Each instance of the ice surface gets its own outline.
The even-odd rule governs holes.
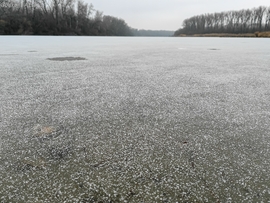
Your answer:
[[[270,47],[267,39],[171,38],[61,37],[21,37],[0,37],[0,197],[0,202],[243,202],[270,202],[270,153],[270,102]],[[87,60],[53,61],[46,59],[58,57],[84,58]]]

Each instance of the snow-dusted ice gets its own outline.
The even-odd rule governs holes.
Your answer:
[[[270,197],[270,54],[269,39],[191,38],[132,38],[98,37],[37,37],[7,36],[0,39],[0,203],[15,202],[146,202],[270,202]]]

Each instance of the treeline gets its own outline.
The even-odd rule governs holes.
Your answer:
[[[231,11],[218,13],[198,15],[199,16],[194,16],[183,21],[182,28],[177,30],[174,34],[176,36],[183,34],[197,34],[220,33],[253,33],[258,31],[262,32],[263,31],[270,31],[270,7],[260,6],[261,7],[250,9],[245,9],[238,11]]]
[[[174,31],[158,30],[152,30],[136,29],[132,29],[132,34],[135,36],[155,36],[159,37],[166,36],[172,36],[174,35]]]
[[[94,9],[92,4],[85,3],[81,0],[75,1],[77,0],[0,0],[0,34],[9,35],[19,35],[23,34],[30,35],[79,35],[114,36],[131,36],[132,34],[131,28],[128,26],[124,20],[111,16],[105,15],[101,12]]]

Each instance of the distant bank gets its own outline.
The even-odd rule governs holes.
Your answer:
[[[215,33],[199,34],[181,34],[175,37],[248,37],[253,38],[257,37],[262,38],[270,38],[270,32],[256,32],[254,33],[223,33]]]
[[[174,31],[160,30],[149,30],[139,29],[141,30],[137,29],[132,29],[132,32],[133,36],[145,36],[145,37],[149,36],[164,37],[169,37],[174,35]]]
[[[237,11],[229,11],[217,13],[210,13],[193,16],[189,18],[184,20],[181,28],[175,31],[174,36],[184,36],[207,37],[270,37],[270,7],[260,6],[260,7],[249,9],[244,9]]]

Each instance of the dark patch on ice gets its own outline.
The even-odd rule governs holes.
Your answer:
[[[45,168],[45,161],[41,159],[38,159],[34,161],[32,160],[33,161],[27,160],[20,160],[14,164],[16,170],[19,171],[24,172],[34,170],[40,170]]]
[[[49,157],[54,160],[59,160],[63,159],[72,153],[73,150],[71,145],[69,144],[65,144],[67,145],[54,145],[48,148]]]
[[[34,50],[29,50],[31,51],[27,51],[30,52],[38,52]]]
[[[47,58],[48,60],[59,61],[69,61],[82,60],[86,60],[86,58],[80,57],[56,57],[54,58]]]
[[[20,54],[0,54],[0,56],[7,56],[18,55]]]
[[[211,48],[207,50],[213,50],[216,51],[221,49]]]

